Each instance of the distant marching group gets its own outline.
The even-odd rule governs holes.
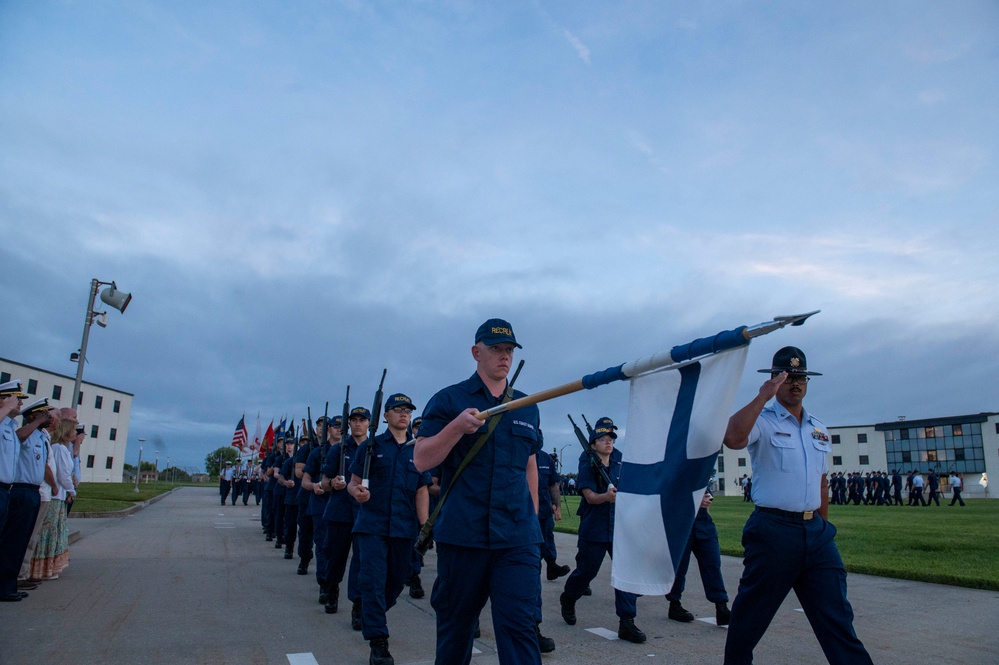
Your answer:
[[[882,470],[863,474],[853,471],[844,476],[844,472],[834,473],[829,479],[830,503],[840,505],[903,505],[903,483],[901,473],[893,469],[890,475]],[[904,488],[907,495],[907,506],[927,506],[933,503],[940,507],[940,477],[932,470],[928,471],[925,480],[919,470],[908,471],[904,484]],[[952,473],[948,480],[952,493],[951,506],[958,502],[962,507],[966,505],[962,497],[963,479],[960,474]],[[928,491],[928,495],[924,498],[924,489]]]

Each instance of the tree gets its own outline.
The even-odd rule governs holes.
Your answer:
[[[161,481],[182,482],[191,482],[191,476],[185,470],[175,466],[172,466],[160,471],[159,478]]]
[[[234,446],[223,446],[208,454],[205,459],[205,465],[206,471],[210,477],[218,477],[220,469],[220,457],[222,466],[227,460],[235,464],[239,458],[239,451]]]

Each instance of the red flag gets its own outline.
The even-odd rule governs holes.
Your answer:
[[[267,429],[263,437],[263,440],[260,451],[260,457],[262,460],[273,447],[275,434],[273,419]]]
[[[235,430],[231,445],[241,450],[245,447],[248,439],[248,432],[244,423],[245,414],[241,418]]]

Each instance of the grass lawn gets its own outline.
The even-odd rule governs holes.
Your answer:
[[[122,510],[131,507],[134,503],[145,501],[155,496],[169,491],[183,483],[170,483],[160,482],[155,484],[151,483],[140,483],[138,493],[135,492],[135,485],[131,483],[81,483],[77,489],[77,498],[74,503],[73,513],[98,512],[106,512]]]
[[[838,530],[836,541],[847,568],[851,572],[993,590],[999,590],[999,512],[999,500],[966,499],[967,507],[924,507],[830,506],[830,520]],[[717,497],[710,510],[717,527],[722,553],[742,557],[741,531],[754,506],[738,497]],[[556,524],[556,530],[573,533],[578,531],[578,518],[574,513],[580,497],[565,497],[572,507],[567,512],[563,503],[563,521]]]

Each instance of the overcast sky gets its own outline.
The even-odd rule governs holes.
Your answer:
[[[435,391],[471,374],[473,331],[492,315],[511,320],[527,362],[518,387],[533,392],[709,334],[785,314],[822,309],[807,325],[755,340],[737,402],[752,397],[776,348],[797,344],[822,377],[812,382],[805,406],[831,426],[999,410],[996,362],[999,337],[999,167],[999,4],[992,2],[476,2],[64,2],[0,1],[0,225],[3,229],[0,356],[73,375],[91,279],[112,280],[135,297],[124,315],[112,310],[107,329],[92,328],[85,379],[134,393],[127,462],[136,463],[138,438],[160,437],[174,464],[200,467],[208,451],[227,443],[244,411],[252,435],[255,421],[339,409],[349,382],[353,404],[369,406],[382,368],[389,369],[385,392],[406,391],[421,408]],[[572,445],[565,413],[627,419],[628,386],[619,384],[542,405],[547,450]]]

